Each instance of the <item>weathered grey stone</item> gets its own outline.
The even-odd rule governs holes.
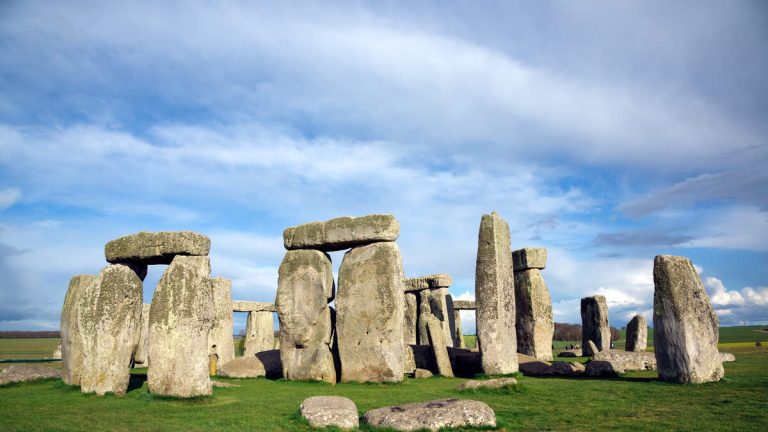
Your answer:
[[[219,381],[213,380],[211,380],[211,383],[212,387],[217,388],[236,388],[241,387],[240,385]]]
[[[547,252],[545,248],[523,248],[512,252],[513,262],[513,268],[515,272],[531,269],[544,269],[546,266],[547,256]]]
[[[572,350],[567,350],[561,351],[558,355],[558,357],[581,357],[582,355],[582,350],[580,349],[570,349]]]
[[[514,272],[515,286],[517,351],[544,360],[553,360],[552,341],[554,330],[554,326],[551,299],[545,283],[537,267]]]
[[[454,305],[453,305],[455,310],[475,310],[476,308],[476,303],[475,301],[467,300],[454,300]]]
[[[272,312],[260,311],[255,312],[249,312],[247,317],[243,356],[251,357],[259,352],[274,349],[275,344],[274,331],[274,321]]]
[[[369,215],[360,217],[341,217],[322,222],[314,222],[288,228],[283,232],[284,242],[284,247],[289,250],[302,249],[315,249],[328,252],[342,250],[375,242],[391,242],[396,240],[399,235],[399,223],[393,215]]]
[[[404,351],[404,373],[407,374],[414,373],[415,369],[417,369],[416,362],[413,351],[412,347],[417,345],[407,344],[406,343]]]
[[[418,307],[417,334],[417,343],[420,345],[429,345],[430,343],[428,333],[427,325],[429,318],[432,314],[431,306],[430,302],[431,296],[430,290],[424,290],[416,293],[419,302]]]
[[[448,293],[448,288],[436,288],[428,291],[424,291],[421,293],[429,292],[430,298],[430,307],[433,317],[437,318],[440,327],[443,333],[443,337],[442,339],[446,346],[453,346],[453,334],[450,323],[452,319],[452,309],[449,311],[447,299]]]
[[[119,238],[108,242],[105,247],[106,260],[111,263],[120,263],[131,262],[147,264],[170,264],[174,257],[178,255],[207,256],[210,250],[210,239],[202,234],[189,231],[180,231],[176,232],[141,232]]]
[[[586,365],[585,370],[585,374],[590,376],[597,377],[613,377],[625,372],[620,366],[609,361],[601,360],[590,360]]]
[[[399,431],[415,431],[424,429],[436,431],[442,428],[489,427],[496,427],[495,413],[487,404],[478,401],[454,399],[446,399],[379,408],[366,412],[363,417],[363,421],[372,426],[382,428],[389,428]]]
[[[152,304],[142,304],[142,311],[141,320],[142,322],[140,336],[136,352],[134,355],[134,363],[135,367],[148,367],[149,332],[149,311]]]
[[[453,314],[454,314],[454,347],[459,348],[465,348],[465,342],[463,338],[460,310],[454,308]]]
[[[434,356],[440,375],[448,377],[454,377],[449,356],[448,355],[446,344],[443,338],[444,337],[442,328],[438,319],[434,317],[430,317],[427,324]]]
[[[720,352],[720,357],[722,362],[731,362],[736,361],[736,359],[734,355],[732,353]]]
[[[414,372],[414,378],[418,379],[429,378],[434,376],[432,372],[426,369],[416,368]]]
[[[249,301],[239,300],[233,300],[232,303],[232,310],[235,312],[277,312],[277,310],[274,303],[264,302]]]
[[[563,376],[568,376],[573,375],[577,373],[571,364],[563,361],[558,361],[552,363],[546,371],[546,375]]]
[[[404,335],[404,343],[408,345],[415,345],[418,340],[417,336],[418,330],[418,297],[417,293],[411,292],[406,292],[404,296],[404,302],[405,306],[403,327]]]
[[[418,291],[428,289],[447,288],[452,285],[452,277],[448,274],[435,274],[433,275],[423,276],[405,279],[405,290],[409,292],[412,291]]]
[[[96,306],[92,316],[85,318],[89,323],[82,323],[81,331],[92,331],[91,345],[84,348],[84,360],[80,383],[82,392],[103,395],[107,393],[124,394],[128,387],[132,357],[137,347],[140,336],[143,284],[136,272],[131,266],[122,264],[109,264],[98,274],[97,285]]]
[[[495,378],[497,379],[481,380],[470,380],[458,385],[457,390],[461,391],[483,389],[496,389],[508,387],[513,387],[517,385],[517,380],[514,378]]]
[[[589,356],[593,355],[593,351],[589,347],[587,341],[593,341],[599,351],[610,349],[610,328],[608,322],[608,311],[605,297],[600,295],[589,297],[581,298],[582,336],[582,348],[584,356]]]
[[[657,362],[653,353],[643,352],[638,352],[615,350],[608,349],[595,354],[592,360],[599,360],[608,361],[626,371],[645,370],[655,370]]]
[[[71,385],[79,385],[84,362],[83,345],[84,339],[81,327],[81,307],[85,307],[90,299],[88,294],[92,294],[97,288],[97,277],[93,275],[79,275],[73,277],[70,281],[68,290],[66,294],[61,314],[60,327],[62,346],[62,378],[65,383]],[[81,298],[85,295],[86,299]]]
[[[635,315],[629,322],[626,327],[626,336],[625,351],[643,352],[647,349],[647,323],[645,318],[640,315]]]
[[[341,381],[380,382],[397,382],[403,379],[404,352],[405,346],[403,338],[404,296],[402,262],[397,243],[382,242],[354,248],[346,253],[340,266],[338,295],[335,302],[337,313],[336,330],[338,334],[339,354],[342,368]]]
[[[209,355],[215,355],[217,358],[217,364],[225,364],[235,358],[234,350],[232,304],[232,284],[231,280],[222,278],[212,278],[211,282],[213,297],[214,309],[212,326],[209,335]],[[270,340],[272,343],[268,349],[272,349],[273,340]]]
[[[212,390],[209,376],[210,372],[208,339],[214,316],[214,306],[209,257],[202,256],[179,256],[175,257],[159,281],[150,308],[150,322],[149,359],[152,365],[148,370],[148,386],[151,393],[162,395],[180,397],[192,397],[211,394]]]
[[[524,375],[533,376],[547,375],[551,364],[550,362],[542,360],[520,353],[517,354],[519,365],[519,369]]]
[[[584,351],[591,352],[593,356],[594,355],[600,352],[600,350],[592,340],[588,340],[586,345],[587,349]]]
[[[23,382],[27,382],[48,379],[59,379],[62,375],[62,371],[57,369],[39,365],[23,364],[14,364],[0,371],[0,385],[4,385],[12,383]]]
[[[406,345],[405,351],[411,351],[416,369],[423,369],[428,370],[435,374],[438,373],[438,369],[435,358],[432,346],[428,344],[426,345]],[[406,354],[406,358],[410,355]]]
[[[255,356],[241,357],[237,357],[221,365],[217,371],[217,375],[232,378],[253,378],[266,376],[266,370],[264,364]]]
[[[56,348],[53,352],[51,356],[52,359],[62,360],[62,344],[58,344]]]
[[[357,408],[353,401],[347,398],[336,396],[313,396],[304,400],[300,406],[300,413],[308,422],[310,426],[314,428],[335,427],[343,429],[350,429],[359,427],[359,422]]]
[[[456,328],[455,311],[453,307],[453,301],[452,296],[448,293],[446,288],[445,302],[446,306],[446,318],[448,326],[448,333],[446,341],[447,345],[453,347],[458,347],[460,343],[456,337]]]
[[[291,380],[315,380],[336,383],[336,372],[331,348],[332,336],[331,312],[328,306],[328,299],[333,297],[333,278],[331,261],[327,254],[314,250],[290,250],[286,254],[279,268],[278,288],[275,302],[280,323],[280,353],[285,378]],[[402,326],[399,337],[402,338]],[[400,315],[402,320],[402,309]]]
[[[584,373],[586,369],[586,367],[582,363],[573,361],[575,362],[573,362],[570,363],[575,373]]]
[[[494,211],[491,215],[482,215],[478,239],[478,248],[476,268],[476,310],[477,336],[481,352],[483,369],[486,374],[508,374],[518,371],[516,346],[514,283],[510,245],[509,225]]]
[[[684,257],[664,255],[658,255],[654,261],[654,342],[659,378],[664,381],[684,383],[701,383],[720,380],[724,375],[724,371],[717,346],[719,335],[719,320],[711,305],[703,285],[691,261]]]

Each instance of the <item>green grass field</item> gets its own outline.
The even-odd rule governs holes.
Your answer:
[[[125,397],[84,395],[58,380],[0,387],[0,430],[44,431],[91,430],[140,431],[164,430],[233,430],[297,431],[309,429],[298,415],[298,406],[304,398],[314,395],[343,395],[353,400],[361,414],[368,409],[397,404],[443,398],[470,398],[486,402],[495,410],[500,427],[509,430],[748,430],[763,431],[768,423],[768,347],[755,347],[753,339],[734,341],[729,335],[720,348],[736,355],[738,361],[725,364],[726,378],[720,382],[696,386],[668,384],[656,381],[655,371],[633,372],[612,380],[581,378],[545,378],[521,377],[518,391],[508,392],[490,391],[465,394],[454,389],[464,379],[439,377],[421,380],[408,379],[396,385],[307,383],[286,381],[219,379],[241,386],[236,388],[215,388],[213,397],[190,400],[158,398],[148,393],[144,375],[137,370],[130,390]],[[22,352],[48,352],[48,347],[57,341],[0,340],[0,355],[18,355]]]

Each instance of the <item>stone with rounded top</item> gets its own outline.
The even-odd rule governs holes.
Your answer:
[[[405,279],[405,291],[416,291],[428,289],[447,288],[452,285],[452,279],[449,274],[441,273],[443,274],[438,274],[409,278]]]
[[[83,349],[84,335],[82,334],[81,315],[81,302],[83,295],[88,296],[87,292],[93,293],[97,286],[97,277],[93,275],[77,275],[70,280],[69,287],[62,307],[60,325],[61,338],[62,380],[69,385],[79,385],[84,362]],[[82,307],[89,307],[86,301],[82,303]]]
[[[107,243],[105,247],[106,260],[111,263],[121,263],[126,262],[148,264],[170,264],[174,257],[178,255],[197,256],[207,256],[210,250],[211,242],[207,236],[191,231],[161,232],[142,232],[137,233],[118,238]]]
[[[341,250],[376,242],[392,242],[398,238],[400,229],[398,220],[392,215],[381,215],[377,214],[358,217],[340,217],[321,222],[313,222],[285,229],[283,233],[284,246],[287,250],[304,249],[314,249],[327,252]]]
[[[148,370],[148,386],[151,393],[165,396],[184,397],[193,397],[211,394],[209,355],[209,333],[213,323],[215,307],[213,297],[209,258],[205,256],[179,256],[175,257],[159,281],[150,308],[150,322],[149,359],[152,365]]]
[[[647,347],[647,332],[648,332],[646,319],[640,315],[635,315],[629,322],[626,327],[626,334],[625,351],[644,352]]]
[[[313,396],[304,400],[300,406],[300,413],[307,421],[312,428],[336,427],[342,429],[353,429],[359,427],[359,420],[356,406],[353,401],[347,398],[338,396]]]
[[[608,322],[608,310],[605,297],[601,295],[581,298],[582,337],[582,348],[585,356],[592,356],[594,353],[588,345],[588,341],[593,341],[599,351],[610,349],[610,328]]]
[[[722,361],[717,347],[719,335],[719,320],[710,302],[701,280],[690,260],[681,256],[659,255],[654,258],[654,309],[653,313],[654,347],[659,377],[663,381],[679,383],[701,383],[719,381],[724,375]]]
[[[496,420],[494,411],[484,402],[465,399],[445,399],[379,408],[366,412],[362,418],[365,423],[378,428],[388,428],[399,431],[412,431],[425,430],[436,431],[443,428],[496,427]]]
[[[510,374],[518,371],[515,319],[516,311],[509,227],[506,221],[493,211],[492,215],[482,215],[478,238],[478,246],[475,281],[477,335],[480,349],[483,369],[486,374]]]
[[[546,266],[547,256],[547,252],[545,248],[523,248],[512,252],[513,262],[513,267],[514,271],[523,271],[529,269],[544,269]]]

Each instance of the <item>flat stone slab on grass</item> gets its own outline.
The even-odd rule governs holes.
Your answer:
[[[410,278],[405,279],[405,291],[415,291],[427,289],[445,288],[452,286],[452,279],[450,275],[442,273],[444,274],[437,274],[425,276]]]
[[[495,378],[497,379],[481,380],[473,380],[467,381],[461,384],[457,388],[457,390],[462,391],[466,390],[483,389],[496,389],[515,386],[517,384],[517,380],[514,378]]]
[[[287,250],[302,249],[314,249],[328,252],[341,250],[376,242],[389,242],[394,241],[398,238],[400,230],[399,223],[393,215],[368,215],[360,217],[341,217],[322,222],[314,222],[288,228],[283,232],[284,246]]]
[[[592,360],[586,364],[585,369],[585,373],[590,376],[597,377],[614,377],[621,373],[625,372],[620,366],[609,361],[599,360]]]
[[[300,406],[300,413],[308,422],[310,426],[314,428],[335,427],[343,429],[351,429],[359,427],[359,422],[357,408],[353,401],[347,398],[336,396],[313,396],[304,400]]]
[[[573,349],[571,350],[566,350],[561,352],[556,356],[559,357],[581,357],[583,352],[579,349]]]
[[[46,379],[61,378],[61,370],[39,365],[19,364],[14,364],[0,371],[0,385],[21,382],[27,382]]]
[[[414,372],[414,378],[418,379],[429,378],[434,376],[432,372],[428,370],[424,369],[416,368]]]
[[[449,427],[453,428],[472,427],[496,427],[495,413],[488,405],[482,402],[472,400],[448,399],[424,402],[379,408],[367,412],[363,417],[364,422],[374,427],[387,428],[400,431],[416,431],[425,429],[433,431]]]
[[[258,358],[249,356],[250,357],[237,357],[230,361],[220,366],[216,375],[233,378],[247,378],[266,377],[266,370],[264,365]]]
[[[656,370],[657,361],[653,352],[640,352],[617,350],[604,350],[594,355],[592,360],[597,360],[608,361],[626,371],[645,370]]]
[[[205,256],[209,254],[211,242],[209,238],[199,233],[188,231],[179,231],[177,232],[141,232],[122,237],[108,242],[105,247],[106,260],[111,263],[141,263],[150,265],[159,264],[170,264],[174,257],[178,255]]]

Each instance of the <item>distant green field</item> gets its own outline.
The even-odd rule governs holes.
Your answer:
[[[718,343],[723,344],[739,342],[768,342],[768,331],[763,331],[768,326],[760,325],[754,326],[745,326],[723,327],[719,329],[720,334]],[[564,346],[570,344],[581,344],[581,341],[553,341],[556,350],[564,349]],[[623,349],[626,336],[625,330],[621,330],[621,337],[618,341],[614,341],[615,348],[619,349]],[[648,328],[648,347],[653,347],[654,343],[653,332],[653,328]]]
[[[0,339],[0,359],[35,359],[50,358],[57,346],[60,342],[60,338],[31,338],[27,339]]]

